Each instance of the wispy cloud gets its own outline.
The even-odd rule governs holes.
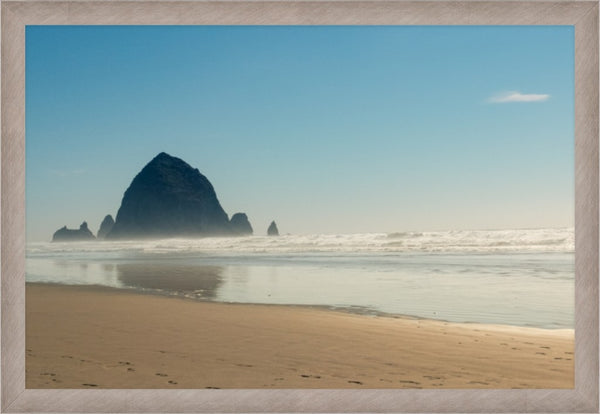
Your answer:
[[[490,103],[503,103],[526,102],[542,102],[547,101],[551,96],[547,94],[524,94],[517,91],[510,91],[495,95],[491,97],[486,100]]]
[[[61,177],[74,176],[80,175],[85,173],[87,171],[84,169],[78,169],[74,170],[50,170],[50,173],[57,176]]]

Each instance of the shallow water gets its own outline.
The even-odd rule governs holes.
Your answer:
[[[544,229],[538,230],[373,234],[222,238],[160,240],[137,242],[29,243],[27,255],[27,281],[69,284],[95,284],[221,302],[314,305],[342,308],[363,313],[387,313],[462,322],[476,322],[552,328],[572,328],[574,309],[574,261],[572,229]]]

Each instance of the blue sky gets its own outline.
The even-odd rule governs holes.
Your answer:
[[[116,215],[123,193],[137,172],[161,150],[181,158],[207,175],[227,213],[247,212],[256,234],[263,234],[273,218],[283,233],[377,232],[419,230],[561,227],[573,225],[574,113],[574,32],[572,26],[499,26],[495,27],[439,26],[287,27],[173,26],[28,26],[26,30],[26,175],[27,231],[28,241],[48,240],[59,226],[77,227],[85,219],[94,233],[105,214]]]

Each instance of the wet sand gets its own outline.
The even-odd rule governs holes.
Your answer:
[[[27,283],[26,291],[26,388],[573,388],[574,330],[549,330],[475,324],[458,324],[439,321],[359,315],[310,307],[208,303],[176,298],[145,295],[98,287],[77,287]]]

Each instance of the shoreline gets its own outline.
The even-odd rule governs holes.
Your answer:
[[[67,284],[55,282],[26,282],[26,286],[49,286],[70,288],[102,292],[117,293],[168,298],[201,303],[222,304],[236,306],[253,306],[303,308],[368,317],[399,319],[438,322],[456,325],[487,327],[496,330],[538,330],[541,332],[550,332],[563,333],[566,335],[574,335],[574,328],[550,328],[531,325],[517,325],[493,323],[486,323],[471,321],[459,322],[442,319],[427,318],[422,316],[406,314],[397,314],[359,306],[344,306],[313,304],[289,304],[267,303],[239,302],[231,302],[208,300],[181,295],[164,293],[154,289],[143,289],[131,287],[117,287],[95,284]]]
[[[269,305],[210,302],[175,296],[150,294],[102,286],[74,286],[27,282],[26,287],[26,388],[477,388],[573,388],[574,332],[568,328],[558,330],[515,326],[444,322],[436,320],[364,315],[330,308],[299,305]]]

